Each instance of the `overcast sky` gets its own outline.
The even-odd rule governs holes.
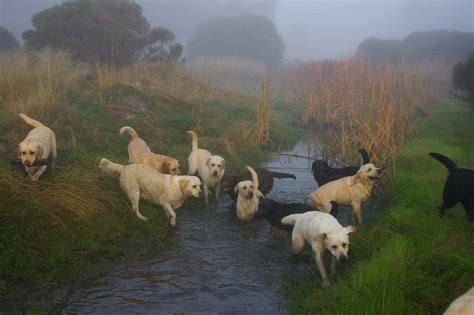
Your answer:
[[[286,48],[285,57],[289,60],[304,60],[314,58],[326,58],[343,57],[355,52],[359,43],[369,37],[401,39],[413,31],[426,31],[436,29],[467,31],[473,32],[474,14],[474,1],[446,0],[427,1],[423,0],[373,0],[369,1],[351,0],[250,0],[240,1],[218,0],[137,0],[144,8],[144,14],[153,26],[165,26],[176,34],[178,41],[185,45],[197,24],[206,21],[213,16],[246,13],[262,14],[272,17],[285,43]],[[0,0],[0,25],[7,27],[19,38],[24,30],[31,27],[30,21],[32,14],[63,1],[57,0]]]

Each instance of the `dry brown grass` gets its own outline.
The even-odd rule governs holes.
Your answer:
[[[270,80],[267,72],[260,80],[260,95],[256,103],[256,121],[254,137],[256,145],[260,145],[271,141],[269,129],[270,115],[271,98],[270,89]]]
[[[46,50],[36,54],[0,55],[0,92],[1,98],[0,105],[1,109],[12,113],[23,112],[30,113],[34,112],[36,117],[47,114],[48,110],[56,106],[60,105],[67,100],[67,95],[72,91],[77,91],[81,83],[89,72],[89,68],[83,64],[72,61],[68,54]]]
[[[423,80],[420,67],[411,65],[394,67],[390,65],[374,65],[367,61],[359,58],[351,58],[343,61],[330,61],[312,62],[287,70],[283,78],[285,85],[300,88],[299,94],[292,94],[292,98],[299,97],[304,107],[302,120],[307,125],[321,130],[325,129],[329,132],[332,151],[340,153],[345,161],[354,160],[358,148],[365,147],[376,162],[388,162],[391,153],[409,137],[414,134],[416,117],[422,114],[429,114],[423,104],[435,98],[437,87],[437,82],[430,80]]]

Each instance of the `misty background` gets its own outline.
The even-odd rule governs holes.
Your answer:
[[[472,1],[445,0],[441,1],[424,1],[420,0],[400,1],[374,0],[370,1],[348,0],[343,1],[291,0],[244,0],[240,1],[216,0],[136,0],[144,9],[144,15],[150,22],[151,26],[163,26],[175,33],[177,42],[184,44],[184,53],[186,57],[186,45],[191,37],[196,26],[214,17],[238,15],[248,13],[263,15],[272,19],[285,44],[284,58],[289,61],[319,58],[341,58],[355,53],[360,42],[369,37],[375,37],[385,39],[402,39],[413,31],[441,30],[473,32],[474,6]],[[0,0],[0,25],[9,29],[21,43],[21,33],[32,27],[31,22],[32,15],[42,10],[63,2],[58,0]]]

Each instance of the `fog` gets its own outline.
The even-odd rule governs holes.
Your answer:
[[[436,29],[467,31],[473,32],[474,10],[472,1],[445,0],[441,1],[423,1],[419,0],[403,1],[374,0],[370,1],[350,0],[330,0],[326,1],[308,0],[251,0],[239,1],[217,0],[136,0],[144,7],[144,14],[153,26],[164,26],[176,34],[177,41],[185,45],[191,36],[196,25],[213,17],[246,13],[261,14],[272,18],[286,45],[285,60],[303,60],[315,58],[336,58],[350,55],[355,52],[359,43],[369,37],[401,39],[413,31],[426,31]],[[36,12],[62,2],[57,0],[0,0],[0,24],[12,31],[17,38],[21,40],[21,33],[31,27],[31,17]]]

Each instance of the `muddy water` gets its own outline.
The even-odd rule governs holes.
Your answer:
[[[143,257],[123,265],[108,275],[75,292],[69,299],[62,313],[236,313],[240,312],[263,313],[285,313],[285,307],[282,303],[281,288],[284,284],[284,279],[295,273],[308,272],[306,264],[295,264],[291,258],[290,240],[284,232],[277,233],[271,232],[270,225],[264,220],[243,224],[238,221],[235,214],[230,211],[230,200],[227,196],[220,200],[219,205],[197,210],[181,209],[177,211],[178,228],[170,240],[169,249],[153,257]],[[265,167],[271,170],[294,173],[298,179],[275,179],[275,185],[268,197],[285,202],[303,202],[308,195],[317,186],[310,171],[311,160],[288,155],[312,156],[316,149],[302,142],[297,145],[291,152],[283,152],[272,159]],[[311,268],[315,271],[315,265],[311,262]]]

